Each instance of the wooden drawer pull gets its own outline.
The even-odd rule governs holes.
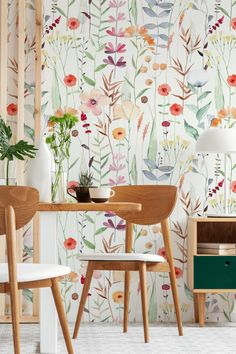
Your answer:
[[[229,267],[230,266],[230,262],[228,261],[225,262],[225,267]]]

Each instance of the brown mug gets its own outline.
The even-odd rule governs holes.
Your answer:
[[[88,187],[72,186],[68,188],[67,189],[67,193],[79,202],[91,202],[91,199],[89,193],[89,189]],[[74,191],[76,195],[74,195],[71,193],[69,192],[72,190]]]

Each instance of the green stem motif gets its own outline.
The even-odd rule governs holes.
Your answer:
[[[11,160],[7,159],[6,170],[6,185],[9,185],[9,167],[10,161]]]

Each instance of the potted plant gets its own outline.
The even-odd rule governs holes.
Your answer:
[[[92,185],[92,180],[93,176],[92,173],[88,172],[82,172],[80,175],[78,185],[74,185],[70,186],[67,190],[68,194],[72,196],[74,198],[79,202],[91,202],[91,201],[89,193],[89,189]],[[72,190],[76,193],[76,196],[75,196],[69,192]]]
[[[55,168],[55,175],[54,180],[52,186],[52,201],[55,202],[57,198],[58,194],[60,199],[60,195],[64,195],[64,189],[66,194],[67,178],[65,178],[65,169],[67,169],[67,173],[68,175],[69,165],[70,150],[71,140],[71,131],[72,129],[78,121],[78,117],[76,115],[77,111],[73,109],[68,109],[64,111],[60,109],[56,113],[56,114],[50,117],[48,122],[49,132],[46,142],[49,146],[53,156]],[[63,188],[63,191],[58,190]]]
[[[9,185],[9,168],[10,162],[14,160],[14,158],[21,160],[25,160],[25,158],[31,158],[35,157],[36,151],[37,150],[34,145],[29,144],[26,140],[21,140],[14,144],[11,144],[10,141],[12,137],[12,131],[10,126],[7,126],[3,119],[0,119],[0,160],[7,160],[6,165],[6,185]]]

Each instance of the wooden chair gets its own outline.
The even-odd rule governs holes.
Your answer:
[[[0,235],[6,235],[6,242],[8,263],[0,263],[0,293],[8,293],[10,297],[14,347],[14,354],[20,354],[20,348],[19,314],[18,295],[18,290],[28,288],[30,289],[35,288],[50,287],[53,295],[68,352],[70,354],[74,353],[71,341],[66,317],[60,291],[59,281],[59,277],[63,276],[70,273],[70,269],[64,266],[49,264],[16,263],[17,256],[16,251],[16,231],[28,223],[32,218],[37,210],[39,195],[37,189],[26,187],[20,187],[2,186],[0,189]]]
[[[148,320],[148,302],[146,284],[146,271],[159,272],[169,272],[170,279],[177,320],[179,335],[183,336],[181,314],[179,305],[175,273],[170,238],[170,234],[168,222],[168,218],[175,206],[177,194],[177,189],[175,186],[149,185],[144,186],[125,186],[113,188],[116,194],[109,200],[115,202],[133,202],[142,204],[142,208],[141,212],[120,212],[118,215],[126,221],[126,253],[106,254],[99,254],[97,253],[80,256],[80,260],[88,261],[88,267],[82,293],[73,336],[73,338],[77,338],[79,328],[83,312],[89,289],[92,276],[94,270],[125,270],[124,314],[123,331],[127,333],[128,323],[129,295],[130,291],[130,271],[139,271],[142,305],[144,332],[145,343],[149,341]],[[131,254],[132,250],[132,235],[133,223],[140,225],[151,225],[161,223],[162,230],[167,258],[167,262],[163,257],[157,255],[141,254]]]

